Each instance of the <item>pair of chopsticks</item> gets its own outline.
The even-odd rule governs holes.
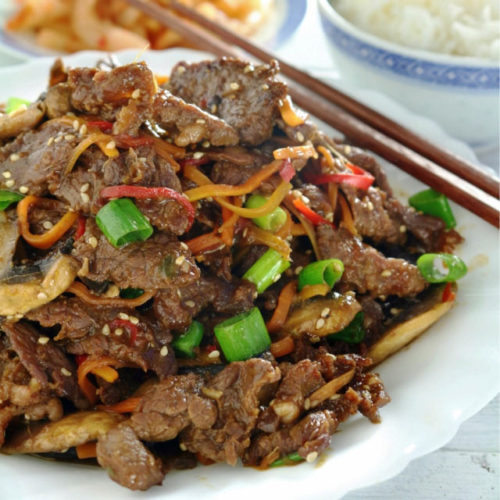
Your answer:
[[[496,227],[500,227],[500,184],[497,178],[475,165],[445,150],[441,149],[402,126],[350,97],[269,53],[248,40],[209,20],[190,8],[174,0],[170,0],[164,7],[146,0],[126,0],[129,4],[149,15],[164,25],[173,29],[194,45],[216,55],[248,58],[248,53],[263,62],[268,64],[273,58],[279,62],[282,74],[286,76],[290,95],[297,105],[344,134],[352,142],[379,155],[419,180],[442,193]]]

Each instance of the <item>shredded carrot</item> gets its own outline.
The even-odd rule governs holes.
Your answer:
[[[160,75],[156,74],[154,75],[156,82],[156,83],[159,87],[160,86],[169,81],[169,76],[167,75]]]
[[[85,459],[94,458],[96,457],[96,443],[97,442],[94,441],[86,443],[76,446],[76,451],[77,457],[81,460]]]
[[[82,391],[92,405],[96,404],[97,398],[96,387],[88,380],[87,375],[95,370],[105,367],[112,366],[121,367],[122,363],[110,357],[103,356],[98,358],[87,358],[78,366],[77,375],[78,383]]]
[[[233,213],[228,209],[223,206],[222,211],[223,224],[219,227],[218,232],[222,240],[227,247],[231,247],[233,243],[234,236],[235,226],[239,218],[237,214]],[[233,203],[237,206],[242,206],[242,201],[240,197],[236,197]]]
[[[321,296],[325,296],[330,290],[330,286],[327,284],[317,284],[315,285],[306,285],[300,292],[298,296],[300,300],[304,301],[312,297],[320,295]]]
[[[305,233],[308,237],[310,241],[314,251],[315,255],[318,260],[320,259],[319,251],[317,242],[315,230],[312,224],[308,221],[306,217],[301,214],[295,207],[293,204],[293,200],[290,196],[285,199],[285,204],[288,209],[295,215],[300,222],[303,227]]]
[[[76,281],[71,284],[67,291],[77,296],[84,302],[91,305],[100,306],[108,306],[117,307],[134,308],[144,304],[155,295],[155,291],[144,292],[141,296],[131,299],[125,299],[118,297],[109,297],[97,296],[90,292],[90,290],[81,282]]]
[[[335,164],[333,157],[331,153],[328,149],[323,146],[317,146],[317,150],[324,158],[328,167],[332,170],[334,168]]]
[[[328,198],[332,207],[332,213],[335,214],[337,204],[338,192],[338,184],[334,183],[329,183],[328,186]]]
[[[97,143],[103,152],[105,154],[110,157],[114,157],[120,155],[115,146],[107,148],[108,145],[113,145],[114,143],[111,136],[98,132],[100,133],[92,133],[86,137],[75,147],[67,164],[65,170],[65,174],[69,174],[72,170],[78,159],[85,150],[93,144]]]
[[[282,165],[282,161],[275,160],[264,167],[251,177],[243,184],[234,186],[225,184],[214,184],[210,181],[204,185],[186,191],[185,194],[191,202],[209,197],[224,196],[240,196],[250,193],[259,187],[263,181],[279,170]]]
[[[286,284],[281,291],[279,296],[277,305],[270,320],[267,323],[267,329],[271,334],[280,330],[285,322],[291,305],[296,293],[297,284],[295,280]]]
[[[215,251],[224,247],[225,245],[224,241],[218,236],[214,232],[210,232],[194,238],[185,242],[189,248],[193,255],[198,255],[202,253],[211,252]]]
[[[270,347],[271,354],[276,358],[282,357],[286,355],[291,353],[295,348],[295,344],[293,338],[289,335],[277,341],[272,343]]]
[[[161,155],[163,153],[167,153],[173,157],[177,159],[183,159],[186,154],[186,150],[183,148],[170,143],[165,140],[161,139],[162,138],[153,137],[154,144],[156,152]]]
[[[307,235],[307,234],[302,224],[300,223],[293,223],[291,229],[291,235],[295,237],[296,236],[300,236]]]
[[[299,115],[296,110],[293,109],[293,105],[289,94],[285,99],[283,99],[280,108],[280,113],[282,118],[286,125],[291,127],[295,127],[304,123],[305,121],[303,117]]]
[[[29,225],[29,211],[30,207],[36,205],[44,199],[31,195],[24,197],[18,204],[17,207],[18,222],[21,235],[27,243],[36,248],[43,249],[47,249],[54,245],[72,226],[78,218],[78,213],[74,212],[68,212],[49,230],[45,234],[37,235],[31,233]]]
[[[344,196],[340,192],[338,199],[341,208],[342,214],[342,222],[344,226],[351,234],[356,235],[358,234],[354,222],[351,210]]]
[[[288,210],[284,209],[285,212],[287,216],[287,218],[285,222],[281,228],[277,231],[274,234],[278,237],[284,240],[290,236],[291,234],[293,223],[292,219]]]
[[[111,383],[115,382],[119,377],[119,375],[117,371],[113,368],[109,366],[101,366],[90,371],[94,374],[98,376],[106,381],[106,382]]]
[[[289,259],[291,251],[290,247],[287,242],[270,232],[262,229],[254,225],[252,225],[246,229],[245,238],[246,242],[250,244],[255,243],[265,245],[279,252],[285,259]]]
[[[317,158],[317,152],[312,144],[305,144],[307,145],[288,147],[282,148],[274,150],[273,153],[275,160],[294,159],[300,159]]]
[[[108,411],[112,411],[118,413],[131,413],[135,411],[141,401],[141,397],[131,397],[112,405],[98,405],[98,409]]]

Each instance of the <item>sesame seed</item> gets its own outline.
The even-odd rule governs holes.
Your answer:
[[[133,325],[137,325],[139,323],[139,319],[137,317],[133,316],[129,316],[129,320]]]
[[[206,122],[205,120],[200,118],[201,119],[197,119],[196,122],[198,124],[205,124]]]
[[[323,318],[319,318],[316,323],[315,326],[316,329],[321,329],[325,324],[325,320]]]
[[[217,350],[213,350],[208,354],[208,358],[212,359],[220,357],[220,352]]]
[[[240,86],[237,82],[231,82],[229,86],[230,86],[231,90],[237,90],[241,87]]]
[[[15,162],[19,160],[20,158],[19,154],[15,153],[14,153],[12,154],[11,154],[9,158],[11,162]]]
[[[47,142],[47,146],[50,146],[54,141],[54,137],[51,136],[48,140]]]
[[[249,64],[244,68],[243,72],[246,73],[252,72],[254,69],[252,65],[250,64]]]
[[[114,298],[119,296],[120,290],[118,286],[114,284],[110,286],[109,286],[105,294],[106,297]]]
[[[2,176],[7,179],[11,178],[11,174],[12,175],[10,171],[6,171],[2,173]]]
[[[188,245],[184,242],[180,242],[181,249],[182,248],[186,250],[190,249],[189,248]]]
[[[129,315],[125,313],[121,312],[118,315],[119,318],[123,320],[129,320]]]
[[[93,248],[96,248],[98,245],[98,241],[96,237],[92,236],[91,235],[87,241],[89,245]]]
[[[58,136],[54,138],[54,143],[58,143],[62,141],[63,137],[62,136]]]
[[[277,275],[276,275],[273,280],[274,283],[278,282],[281,278],[281,273]]]
[[[8,114],[8,116],[15,116],[22,113],[27,110],[27,108],[26,104],[22,104]]]
[[[202,145],[203,147],[208,148],[211,146],[210,142],[207,140],[203,142]]]
[[[74,139],[76,137],[72,134],[66,134],[64,137],[64,138],[66,141],[70,141]]]
[[[187,451],[187,447],[184,443],[180,443],[179,446],[179,447],[181,450],[182,451]]]
[[[352,147],[348,145],[346,145],[344,149],[345,154],[349,155],[352,151]]]
[[[81,198],[84,203],[88,203],[90,200],[89,195],[87,193],[81,192],[83,193],[80,193]]]
[[[309,398],[306,398],[304,402],[304,408],[305,410],[309,410],[311,405],[310,400]]]
[[[317,343],[321,341],[319,340],[321,340],[319,336],[315,335],[311,335],[309,338],[310,342],[313,343]]]
[[[330,222],[333,222],[333,212],[329,212],[325,214],[325,219]]]
[[[163,357],[167,356],[169,351],[167,346],[163,346],[160,350],[160,355]]]
[[[305,139],[304,135],[300,132],[297,132],[296,137],[297,140],[302,143]]]
[[[116,143],[112,140],[113,141],[110,141],[106,144],[105,148],[108,149],[114,149],[116,147]]]
[[[373,211],[374,209],[373,203],[372,202],[368,200],[366,203],[366,206],[369,211]]]
[[[382,270],[381,277],[390,277],[392,275],[392,271],[387,269],[383,271]]]
[[[391,307],[390,312],[392,315],[397,315],[400,311],[401,313],[401,309],[396,308],[392,308]]]
[[[28,192],[28,187],[24,186],[20,186],[19,189],[20,193],[25,194]]]
[[[299,275],[302,270],[303,270],[303,266],[297,266],[294,271],[295,274],[298,275]]]
[[[194,308],[195,306],[195,302],[191,300],[189,300],[185,302],[185,304],[187,307]]]
[[[78,130],[80,126],[79,123],[79,121],[75,119],[72,124],[73,128],[76,130]]]
[[[140,89],[136,89],[132,92],[131,96],[133,99],[137,99],[139,98],[141,93]]]
[[[175,263],[175,264],[179,266],[182,265],[185,260],[186,259],[184,255],[180,255],[180,256],[176,258]]]
[[[177,73],[181,74],[185,72],[186,70],[187,69],[183,66],[179,66],[176,71]]]
[[[401,233],[405,233],[407,231],[407,227],[405,225],[401,225],[399,229],[399,230]]]
[[[108,324],[105,324],[102,328],[101,332],[102,332],[103,335],[108,336],[110,333],[110,328]]]
[[[318,455],[319,454],[315,451],[312,451],[314,452],[310,452],[306,457],[306,461],[309,463],[310,463],[314,462],[317,459]]]
[[[44,300],[48,298],[47,294],[44,292],[40,292],[37,294],[37,298],[40,300]]]
[[[217,112],[217,105],[215,104],[214,103],[211,107],[211,113],[213,113],[213,114]]]
[[[201,159],[204,155],[204,153],[202,152],[195,152],[193,155],[193,159]]]
[[[114,330],[114,334],[117,336],[121,336],[123,334],[123,330],[122,328],[118,328]]]
[[[265,84],[264,83],[261,87],[262,90],[267,90],[269,89],[269,85]]]
[[[87,192],[90,186],[90,184],[88,183],[83,184],[80,188],[80,192],[83,193]]]
[[[49,341],[50,340],[49,337],[45,336],[42,336],[38,338],[38,343],[42,345],[46,345]]]
[[[15,183],[14,180],[10,179],[11,180],[7,180],[5,184],[8,187],[13,187]]]
[[[72,375],[70,371],[64,367],[59,371],[65,376],[69,376],[68,377]]]
[[[321,317],[324,318],[328,317],[328,316],[330,313],[330,308],[326,307],[322,310],[321,315]]]
[[[82,124],[79,130],[79,134],[82,135],[86,134],[88,130],[87,126],[86,124]]]

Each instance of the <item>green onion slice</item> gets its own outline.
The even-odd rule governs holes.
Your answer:
[[[271,341],[263,318],[258,308],[254,307],[249,311],[238,315],[220,323],[214,327],[214,331],[215,335],[227,361],[231,362],[236,361],[243,361],[251,358],[267,350],[271,346]]]
[[[350,324],[342,330],[333,334],[328,336],[327,338],[332,341],[341,340],[350,343],[359,343],[363,341],[365,336],[365,331],[363,326],[364,318],[364,313],[360,310],[354,317]]]
[[[290,267],[290,262],[283,257],[280,253],[273,249],[268,249],[250,268],[242,277],[255,284],[258,293],[261,293],[280,278],[283,272]]]
[[[5,110],[7,114],[11,113],[15,111],[23,106],[27,106],[31,104],[31,102],[27,100],[21,98],[15,97],[9,97],[6,103]]]
[[[7,209],[10,205],[19,201],[24,198],[24,196],[20,194],[13,192],[5,190],[0,190],[0,211],[3,211]]]
[[[338,259],[326,259],[311,263],[302,269],[298,277],[298,287],[299,291],[303,289],[304,286],[309,285],[327,284],[331,288],[341,277],[344,271],[344,264]]]
[[[196,356],[195,355],[194,348],[199,346],[203,337],[204,329],[202,324],[195,320],[194,320],[189,327],[187,331],[175,339],[172,344],[176,353],[177,354],[183,357],[188,357],[192,358]]]
[[[276,467],[290,465],[304,461],[304,458],[300,456],[297,452],[293,452],[281,458],[276,460],[272,463],[271,462],[270,467]]]
[[[456,226],[456,221],[448,200],[446,196],[432,189],[427,189],[413,195],[409,199],[409,204],[416,209],[426,214],[441,218],[445,222],[447,230]]]
[[[452,254],[442,253],[428,253],[420,256],[417,261],[417,266],[424,279],[430,283],[434,283],[453,282],[463,277],[467,272],[467,265],[457,256]]]
[[[134,299],[139,297],[143,295],[144,294],[144,290],[139,288],[126,288],[120,290],[120,297],[126,299]]]
[[[118,247],[134,242],[147,240],[153,233],[153,228],[147,219],[130,199],[126,198],[119,198],[111,201],[98,211],[95,222],[113,246]]]
[[[272,212],[266,215],[252,219],[253,223],[262,229],[274,232],[280,229],[285,223],[287,219],[286,212],[280,207],[276,207]],[[268,199],[266,197],[259,195],[251,195],[245,203],[245,208],[258,208],[266,203]]]

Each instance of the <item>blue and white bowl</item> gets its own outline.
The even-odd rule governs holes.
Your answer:
[[[342,77],[355,86],[375,89],[389,95],[416,112],[426,115],[442,125],[449,133],[475,146],[482,147],[499,143],[499,84],[500,62],[424,51],[405,47],[364,32],[349,22],[334,9],[335,0],[318,0],[322,26],[327,37],[331,53]]]

